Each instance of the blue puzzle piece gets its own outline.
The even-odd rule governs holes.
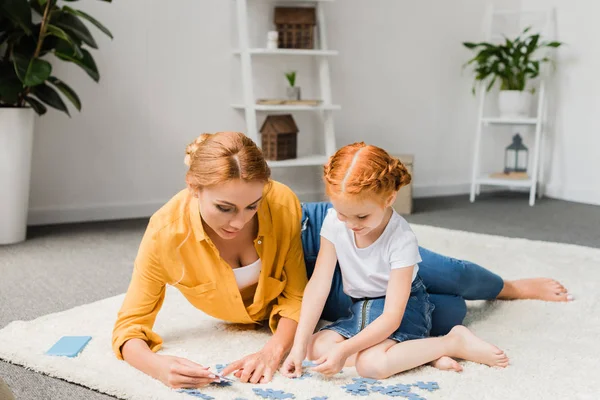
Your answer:
[[[314,397],[309,400],[328,400],[328,396],[323,396],[319,397]]]
[[[307,372],[303,372],[301,376],[299,377],[294,378],[294,379],[303,380],[307,378],[309,378],[313,376],[311,373]]]
[[[177,392],[183,393],[205,400],[214,400],[214,397],[201,393],[199,390],[195,389],[181,389]]]
[[[380,381],[373,379],[368,378],[364,378],[360,377],[362,378],[353,378],[353,382],[354,381],[357,383],[371,384],[372,385],[381,383]]]
[[[425,383],[421,381],[418,381],[414,386],[421,388],[419,389],[427,390],[431,392],[440,388],[437,382],[429,382]]]
[[[211,385],[219,387],[227,387],[232,386],[232,381],[221,377],[221,381],[219,382],[212,382]]]
[[[217,364],[215,368],[216,368],[217,373],[219,374],[223,371],[222,370],[226,368],[229,364]]]
[[[254,388],[253,391],[255,394],[266,399],[294,399],[295,397],[293,394],[284,392],[282,391],[270,389],[264,389]]]
[[[369,395],[369,390],[365,383],[354,383],[353,384],[349,384],[342,386],[346,391],[346,392],[356,396],[365,396]]]
[[[305,360],[304,362],[303,360],[302,367],[305,368],[311,368],[316,366],[320,364],[317,364],[313,362],[313,361]]]
[[[409,393],[410,393],[411,387],[406,385],[398,384],[399,385],[380,386],[376,385],[371,387],[370,389],[372,392],[376,392],[393,397],[397,397],[404,396]]]
[[[405,393],[400,395],[410,400],[427,400],[427,399],[415,393],[409,392]]]

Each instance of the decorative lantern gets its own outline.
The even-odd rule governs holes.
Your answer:
[[[528,165],[528,148],[523,144],[522,137],[517,132],[513,137],[511,145],[508,146],[505,151],[505,164],[504,173],[508,174],[517,172],[518,173],[526,172]]]

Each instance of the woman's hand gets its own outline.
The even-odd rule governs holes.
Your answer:
[[[340,372],[343,368],[347,359],[349,356],[344,349],[342,342],[334,345],[330,351],[317,360],[315,360],[315,364],[320,364],[312,368],[313,371],[318,372],[326,376],[332,376]]]
[[[285,376],[289,378],[294,378],[302,376],[302,364],[306,356],[306,350],[301,348],[298,346],[294,346],[282,366],[280,372]]]
[[[157,378],[166,385],[172,388],[198,388],[206,386],[211,383],[220,381],[221,380],[206,367],[186,359],[167,355],[156,355]]]
[[[226,376],[232,373],[242,382],[247,383],[269,383],[272,379],[273,375],[277,370],[280,364],[284,354],[283,349],[268,345],[259,352],[252,354],[232,363],[222,370],[222,376]]]

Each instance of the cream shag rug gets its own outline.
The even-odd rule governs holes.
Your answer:
[[[413,225],[421,245],[444,254],[477,262],[508,279],[541,276],[555,277],[568,287],[577,300],[569,304],[547,303],[536,301],[517,301],[471,302],[465,324],[478,335],[505,350],[511,359],[511,366],[502,370],[466,362],[462,373],[444,372],[428,367],[422,367],[384,381],[382,385],[435,381],[441,389],[431,393],[417,388],[411,390],[428,399],[593,399],[600,391],[598,384],[600,347],[600,250],[578,246],[508,238]],[[14,321],[0,331],[0,358],[16,364],[124,399],[194,399],[170,389],[115,358],[111,349],[111,329],[124,295],[114,297],[29,321]],[[217,321],[193,308],[176,289],[169,288],[165,302],[154,327],[164,338],[165,344],[161,352],[188,358],[204,365],[224,364],[260,349],[269,337],[266,331],[249,330]],[[348,368],[335,378],[325,379],[316,374],[303,380],[289,380],[279,375],[267,386],[236,383],[229,387],[203,388],[202,392],[217,399],[258,399],[252,388],[270,388],[294,394],[296,399],[308,399],[318,396],[327,396],[331,399],[357,399],[340,388],[357,376],[354,369]],[[43,353],[63,335],[89,335],[94,337],[80,355],[73,359],[47,356]],[[367,398],[382,399],[391,397],[372,392]]]

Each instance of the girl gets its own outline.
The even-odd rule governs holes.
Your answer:
[[[345,366],[355,366],[360,376],[381,379],[436,360],[437,364],[452,363],[451,356],[493,366],[504,367],[508,365],[508,357],[498,348],[478,338],[463,326],[456,326],[446,336],[429,338],[433,306],[419,273],[420,256],[417,241],[407,222],[391,207],[400,188],[411,181],[410,175],[400,161],[378,147],[368,146],[361,142],[344,147],[335,154],[324,168],[326,192],[333,206],[328,212],[321,229],[321,244],[314,271],[305,290],[300,320],[292,349],[281,369],[282,374],[289,377],[300,376],[302,372],[302,362],[307,357],[319,364],[314,370],[329,376],[337,373]],[[338,260],[341,270],[344,292],[352,298],[348,317],[341,318],[312,335],[325,305]]]

